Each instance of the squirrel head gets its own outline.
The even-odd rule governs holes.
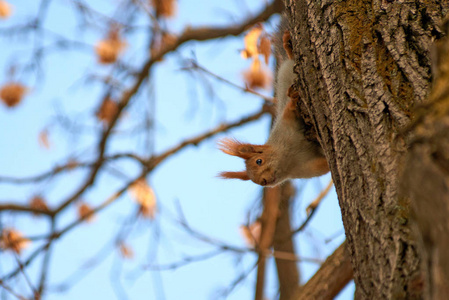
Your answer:
[[[276,177],[276,172],[277,168],[275,164],[276,160],[275,156],[276,154],[272,146],[268,145],[256,145],[240,142],[234,139],[225,138],[219,141],[219,149],[225,153],[233,156],[237,156],[245,160],[246,170],[238,172],[224,172],[220,173],[220,177],[227,179],[232,179],[251,180],[255,183],[264,186],[273,186],[280,183],[279,178]]]

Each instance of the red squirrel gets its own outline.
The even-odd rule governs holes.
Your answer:
[[[240,142],[234,139],[226,138],[219,141],[219,149],[228,154],[245,159],[246,170],[238,172],[220,172],[220,178],[232,179],[251,180],[255,183],[264,186],[275,186],[289,179],[298,178],[309,178],[326,174],[329,168],[320,145],[315,142],[307,140],[304,134],[304,126],[303,121],[295,117],[295,105],[288,95],[288,91],[294,82],[295,76],[293,69],[294,63],[289,31],[285,30],[281,39],[276,40],[278,50],[284,48],[285,54],[280,50],[277,55],[281,57],[280,66],[277,72],[275,87],[276,100],[276,115],[274,124],[269,137],[265,145],[256,145]]]

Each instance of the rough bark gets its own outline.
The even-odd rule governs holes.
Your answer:
[[[353,277],[353,271],[346,248],[347,246],[345,242],[337,248],[332,255],[329,256],[316,273],[305,285],[298,288],[292,300],[314,299],[315,300],[329,300],[334,299],[345,286],[350,282]]]
[[[353,268],[357,299],[420,299],[422,295],[421,275],[419,267],[420,260],[410,232],[409,211],[409,199],[399,196],[399,180],[398,171],[405,154],[406,147],[398,134],[410,123],[415,105],[424,102],[428,97],[432,75],[430,68],[430,47],[433,39],[439,39],[443,35],[437,24],[441,17],[447,13],[447,3],[438,1],[366,1],[358,0],[338,1],[292,0],[286,2],[287,12],[292,26],[292,41],[297,65],[298,113],[305,119],[310,137],[316,136],[323,148],[329,163],[339,200],[350,255]]]
[[[410,196],[412,204],[413,219],[416,223],[417,235],[419,243],[419,252],[422,258],[422,267],[424,271],[425,292],[424,299],[436,299],[440,300],[449,299],[449,188],[449,38],[444,38],[437,47],[437,58],[435,62],[436,77],[429,103],[418,110],[418,116],[410,131],[412,138],[409,143],[410,147],[404,167],[402,187],[404,194]],[[449,25],[449,21],[446,25],[446,31]]]

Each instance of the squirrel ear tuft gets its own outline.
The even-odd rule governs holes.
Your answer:
[[[241,171],[239,172],[223,172],[219,174],[219,177],[226,179],[233,179],[248,180],[250,179],[246,171]]]
[[[246,159],[250,158],[254,153],[254,145],[246,143],[243,143],[235,139],[229,138],[224,138],[219,141],[218,144],[219,149],[225,153],[233,156],[237,156],[241,158]]]

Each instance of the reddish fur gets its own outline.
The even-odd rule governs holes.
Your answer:
[[[259,154],[264,152],[268,150],[271,147],[268,145],[254,145],[250,144],[253,149],[253,155],[259,153]]]
[[[322,157],[314,160],[309,163],[311,171],[316,174],[320,174],[321,175],[326,173],[329,172],[329,168],[327,160],[323,157]]]
[[[278,38],[278,43],[284,47],[288,60],[281,61],[277,76],[275,91],[278,98],[276,102],[276,119],[266,145],[256,145],[240,142],[231,138],[222,139],[219,143],[219,147],[224,153],[245,159],[246,170],[239,172],[224,172],[219,175],[223,178],[234,178],[244,180],[251,180],[255,183],[264,186],[275,186],[288,179],[297,178],[308,178],[323,175],[330,170],[319,146],[307,140],[304,136],[303,124],[296,117],[296,102],[299,94],[293,87],[295,75],[293,70],[294,64],[289,31],[285,31],[281,42]],[[286,56],[281,56],[284,60]]]
[[[239,142],[238,140],[233,139],[229,138],[225,138],[225,139],[220,140],[218,144],[220,150],[227,154],[234,156],[237,156],[241,158],[246,159],[250,157],[252,152],[252,146],[254,145]]]
[[[218,144],[219,149],[225,153],[233,156],[237,156],[246,160],[250,158],[256,154],[261,153],[269,147],[265,145],[255,145],[247,143],[243,143],[237,140],[229,138],[224,138],[219,141]]]
[[[219,174],[220,177],[226,179],[233,179],[248,180],[250,179],[246,171],[241,171],[239,172],[223,172]]]
[[[268,145],[255,145],[247,143],[243,143],[234,139],[226,138],[219,141],[218,145],[220,150],[227,154],[239,157],[245,159],[246,169],[245,171],[237,172],[222,172],[219,176],[226,179],[235,179],[248,180],[250,179],[256,183],[263,185],[269,184],[274,181],[274,176],[273,171],[269,171],[265,168],[261,168],[261,166],[256,163],[257,159],[262,159],[262,165],[267,164],[268,157],[273,151],[272,146]]]
[[[285,30],[285,31],[282,38],[283,42],[283,46],[286,53],[289,59],[293,59],[293,52],[291,44],[291,39],[290,32],[287,30]]]
[[[285,108],[283,112],[283,114],[282,118],[285,120],[296,120],[295,111],[295,106],[292,100],[290,99]]]

